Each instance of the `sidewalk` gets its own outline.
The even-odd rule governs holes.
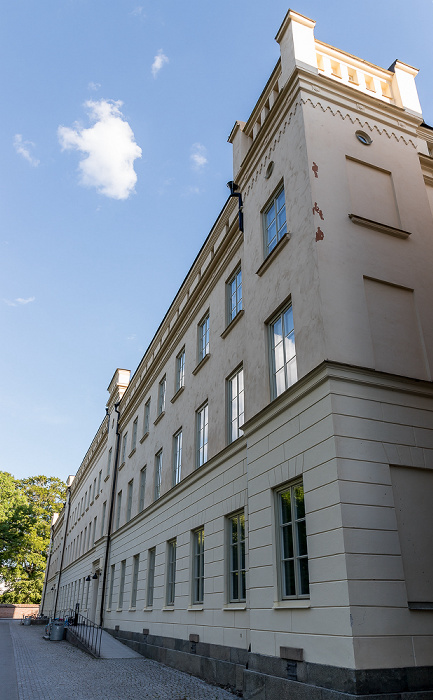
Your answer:
[[[229,692],[210,685],[192,676],[164,666],[139,655],[127,658],[112,657],[105,659],[94,659],[66,641],[52,642],[43,639],[43,626],[23,626],[16,622],[0,622],[0,698],[7,700],[89,700],[135,700],[143,699],[156,700],[234,700],[236,696]],[[18,694],[13,695],[13,655],[10,648],[10,637],[13,643]],[[110,646],[110,654],[124,654],[116,645]],[[7,695],[3,681],[8,682],[12,692]],[[11,637],[6,634],[8,625]]]

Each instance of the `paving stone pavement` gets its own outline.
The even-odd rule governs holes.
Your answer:
[[[13,642],[18,686],[19,700],[139,700],[143,699],[160,700],[234,700],[237,696],[227,691],[210,685],[201,680],[145,658],[113,659],[94,659],[66,641],[53,642],[42,639],[44,628],[40,626],[23,626],[15,622],[10,622],[10,631]],[[10,700],[3,696],[0,687],[0,700]]]

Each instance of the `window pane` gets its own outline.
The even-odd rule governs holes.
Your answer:
[[[283,559],[293,558],[293,546],[292,525],[290,524],[285,526],[282,530],[282,534],[283,540],[282,544],[283,548]]]
[[[293,560],[283,562],[284,570],[284,596],[290,596],[295,595],[296,592],[295,587],[294,564]]]
[[[297,486],[295,489],[295,498],[296,514],[296,518],[305,518],[304,490],[302,486]]]
[[[309,592],[309,579],[308,562],[308,558],[304,557],[299,561],[300,573],[300,584],[301,588],[300,593],[303,595],[307,595]]]

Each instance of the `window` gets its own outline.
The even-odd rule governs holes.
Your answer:
[[[136,449],[137,437],[138,421],[138,417],[136,417],[133,423],[132,432],[132,436],[131,451],[135,450]]]
[[[227,380],[228,402],[228,442],[231,443],[244,433],[241,428],[244,422],[244,392],[243,369],[241,368]]]
[[[176,381],[175,390],[176,392],[183,388],[185,383],[185,348],[183,348],[177,356],[176,359]]]
[[[135,555],[133,558],[132,586],[131,591],[131,595],[130,608],[136,608],[137,592],[138,585],[139,563],[139,559],[140,559],[139,555]]]
[[[196,463],[197,467],[202,466],[207,460],[208,436],[208,404],[206,403],[202,408],[197,411],[197,452]]]
[[[155,473],[154,496],[155,500],[159,499],[161,490],[162,460],[163,462],[163,451],[161,450],[155,455]]]
[[[148,550],[148,565],[147,582],[146,605],[148,607],[153,607],[154,587],[155,563],[156,551],[155,547]]]
[[[107,470],[107,478],[110,474],[111,467],[112,453],[112,448],[110,448],[108,453]]]
[[[159,383],[158,400],[158,416],[162,414],[165,410],[166,387],[166,376],[164,376]]]
[[[93,545],[97,539],[97,516],[95,516],[94,520],[93,537]]]
[[[84,530],[83,547],[83,554],[86,550],[86,544],[87,532],[87,528],[86,526]]]
[[[278,492],[277,491],[278,507],[279,537],[279,579],[280,591],[282,598],[289,598],[305,596],[309,596],[308,558],[303,484],[299,482]]]
[[[123,437],[122,451],[121,464],[124,464],[126,459],[126,455],[127,441],[128,433],[126,432]]]
[[[127,496],[127,504],[126,523],[127,521],[128,523],[131,518],[132,509],[133,487],[133,480],[132,480],[128,483]]]
[[[229,324],[242,309],[242,276],[241,269],[238,269],[232,278],[227,284],[227,324]]]
[[[278,242],[287,231],[286,214],[284,188],[280,190],[271,203],[264,212],[265,242],[265,254],[268,255],[274,248]]]
[[[110,581],[109,588],[108,605],[108,609],[111,609],[112,605],[113,593],[114,582],[115,570],[115,565],[111,565]]]
[[[107,503],[106,500],[103,504],[102,512],[101,531],[101,538],[104,534],[105,522],[106,513]]]
[[[293,317],[292,306],[288,306],[270,325],[271,362],[272,382],[272,393],[274,397],[278,396],[289,387],[297,381],[297,370],[295,346]]]
[[[117,498],[116,520],[116,529],[120,528],[119,527],[120,521],[121,508],[122,498],[122,492],[121,489],[118,493]]]
[[[182,451],[182,428],[173,436],[173,486],[179,483],[181,479],[181,473]]]
[[[229,518],[229,602],[241,602],[246,600],[246,577],[245,554],[245,517],[243,511]]]
[[[166,605],[170,606],[174,606],[175,596],[175,588],[176,566],[176,539],[172,539],[167,543],[168,549],[168,564],[167,577],[166,600]]]
[[[147,470],[145,465],[141,470],[140,472],[139,495],[139,512],[141,512],[144,508],[145,499],[146,477],[146,472]]]
[[[198,360],[199,362],[205,358],[205,356],[209,354],[209,341],[210,317],[208,312],[207,314],[199,324],[198,329]]]
[[[193,604],[199,604],[203,603],[204,595],[204,528],[202,527],[193,532],[193,583],[192,600]]]
[[[84,503],[83,512],[86,510],[87,504],[87,490],[85,493],[84,499]]]
[[[118,609],[121,609],[123,606],[124,588],[125,582],[126,560],[122,560],[121,563],[120,577],[119,588],[118,605]]]
[[[98,481],[97,494],[95,494],[95,496],[100,494],[101,488],[102,474],[102,470],[100,470],[98,477]]]
[[[149,433],[150,413],[151,403],[151,399],[149,398],[145,405],[144,422],[144,424],[143,435],[147,435]]]
[[[96,488],[96,484],[97,480],[96,477],[95,477],[93,485],[93,500],[94,500],[97,494]]]

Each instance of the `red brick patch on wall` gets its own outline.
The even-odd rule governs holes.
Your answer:
[[[31,604],[0,604],[0,619],[21,619],[25,615],[29,615],[38,614],[39,610],[39,605]]]

